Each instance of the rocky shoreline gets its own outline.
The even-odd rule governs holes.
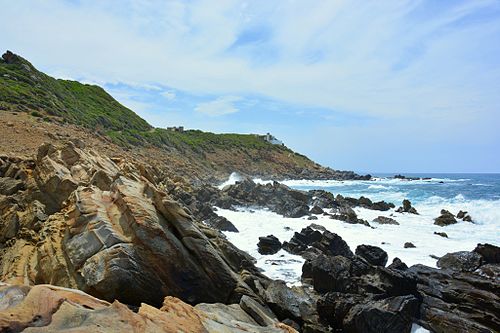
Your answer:
[[[361,220],[352,208],[361,207],[376,211],[387,211],[396,207],[390,203],[337,196],[325,191],[295,191],[277,182],[261,185],[247,179],[222,189],[206,184],[197,186],[169,176],[152,166],[120,158],[111,159],[90,149],[81,140],[71,140],[60,146],[43,144],[34,159],[0,155],[0,320],[0,332],[62,332],[70,330],[111,332],[129,330],[160,332],[409,332],[414,322],[434,332],[495,332],[500,330],[500,289],[500,248],[484,243],[471,252],[452,253],[441,258],[438,269],[417,265],[408,268],[400,259],[387,266],[387,254],[382,249],[367,245],[358,246],[354,253],[340,236],[312,224],[283,243],[270,235],[262,235],[260,247],[265,255],[282,248],[306,259],[302,272],[302,287],[288,287],[284,281],[268,279],[255,265],[253,258],[230,243],[221,231],[238,232],[233,223],[218,215],[214,206],[229,209],[263,207],[286,217],[314,219],[319,214],[348,223],[360,224],[370,227],[372,223],[398,223],[391,219]],[[444,211],[435,221],[446,224],[454,221],[473,219],[464,211],[456,215]],[[419,213],[405,201],[400,210],[407,214]]]

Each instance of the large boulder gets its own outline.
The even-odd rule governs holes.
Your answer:
[[[388,256],[386,252],[382,249],[378,247],[369,245],[359,245],[356,249],[355,254],[362,257],[366,260],[371,264],[377,266],[385,266],[388,260]]]
[[[484,243],[486,244],[478,244],[474,251],[482,256],[484,262],[490,264],[500,264],[500,247],[490,244]]]
[[[437,262],[437,267],[444,269],[449,269],[459,271],[466,271],[470,272],[474,271],[481,266],[482,262],[482,256],[476,252],[462,251],[458,251],[460,252],[449,253],[440,258]]]
[[[258,251],[260,254],[267,255],[275,254],[276,253],[281,249],[282,245],[278,238],[272,235],[269,235],[265,237],[259,237],[259,241],[257,245],[258,247]]]

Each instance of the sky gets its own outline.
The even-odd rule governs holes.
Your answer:
[[[101,85],[115,98],[157,127],[178,126],[215,132],[250,133],[272,133],[289,147],[324,165],[339,169],[361,172],[500,172],[500,0],[369,1],[315,0],[246,1],[64,0],[0,0],[0,46],[23,56],[41,70],[53,76]]]

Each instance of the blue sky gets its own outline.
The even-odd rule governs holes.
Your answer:
[[[158,127],[177,125],[217,132],[272,133],[292,148],[325,165],[362,172],[500,172],[500,0],[450,1],[363,1],[186,1],[110,0],[106,1],[0,0],[2,27],[0,45],[24,56],[40,69],[58,78],[69,78],[101,85],[121,102]]]

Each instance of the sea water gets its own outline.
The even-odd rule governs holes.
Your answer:
[[[433,267],[437,266],[434,256],[438,257],[450,252],[474,249],[478,243],[488,243],[500,245],[500,174],[407,174],[406,176],[426,178],[430,179],[414,180],[396,179],[389,175],[379,174],[369,181],[293,180],[281,182],[292,188],[302,190],[321,189],[336,194],[358,198],[363,195],[374,201],[383,200],[401,206],[403,199],[409,199],[420,214],[396,213],[394,208],[384,212],[355,207],[359,218],[365,219],[371,224],[372,228],[362,225],[345,223],[341,221],[331,219],[327,216],[318,215],[318,220],[310,221],[305,218],[285,218],[267,210],[242,208],[237,211],[219,209],[218,214],[228,218],[237,228],[240,233],[224,232],[229,240],[238,247],[256,258],[258,266],[271,278],[284,280],[290,284],[300,284],[301,269],[304,261],[300,256],[290,254],[283,250],[273,255],[260,255],[257,250],[259,236],[274,235],[282,242],[289,241],[293,234],[312,223],[318,224],[339,235],[347,242],[353,253],[358,245],[365,244],[379,246],[389,254],[389,264],[396,256],[408,265],[423,264]],[[456,224],[444,227],[434,225],[434,219],[440,215],[441,209],[446,209],[456,215],[460,210],[467,211],[472,217],[473,223],[460,221]],[[371,221],[378,216],[386,216],[397,220],[401,225],[381,225]],[[224,185],[232,184],[239,179],[235,174]],[[412,242],[416,248],[403,248],[406,242]],[[445,232],[449,238],[440,237],[433,232]],[[257,179],[261,183],[269,182]]]

